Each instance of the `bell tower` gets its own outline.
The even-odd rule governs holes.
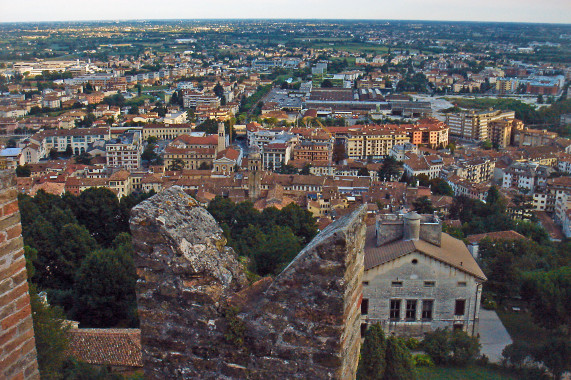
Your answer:
[[[260,197],[261,181],[261,156],[259,152],[255,151],[248,155],[248,184],[249,196],[251,200],[255,200]]]
[[[223,122],[219,122],[221,123],[218,123],[218,137],[217,152],[220,152],[226,149],[226,143],[225,126]]]

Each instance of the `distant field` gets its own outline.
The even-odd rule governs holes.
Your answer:
[[[442,367],[421,367],[416,369],[418,380],[515,380],[518,378],[507,375],[501,372],[486,368],[474,366],[475,367],[464,368]]]
[[[312,47],[318,49],[332,49],[345,51],[352,52],[367,52],[384,53],[388,51],[388,47],[378,45],[362,43],[353,43],[341,42],[337,43],[335,42],[327,43],[323,43],[319,42],[319,43],[312,44]]]

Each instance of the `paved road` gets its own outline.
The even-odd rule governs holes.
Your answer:
[[[500,361],[502,357],[501,354],[504,347],[512,343],[512,340],[495,311],[481,308],[480,314],[479,329],[481,348],[481,353],[486,355],[490,361],[496,363]]]

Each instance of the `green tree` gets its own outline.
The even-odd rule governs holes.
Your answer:
[[[39,370],[43,379],[60,379],[62,367],[66,358],[66,352],[68,345],[67,331],[69,328],[65,321],[65,316],[60,308],[51,306],[44,302],[38,294],[34,285],[30,285],[30,302],[32,311],[34,335],[36,346]]]
[[[331,80],[330,79],[326,79],[322,81],[321,86],[323,88],[332,88],[333,86],[333,84]]]
[[[372,324],[367,330],[364,337],[364,341],[361,350],[361,357],[359,361],[357,375],[357,379],[362,380],[380,380],[384,378],[385,369],[387,364],[385,359],[387,343],[384,333],[380,324]]]
[[[18,165],[16,169],[16,173],[17,177],[30,177],[31,173],[31,169],[30,169],[29,165],[26,164],[22,166],[20,165]]]
[[[236,241],[235,245],[238,252],[242,255],[248,257],[253,257],[257,252],[257,247],[264,246],[267,242],[267,236],[262,232],[261,228],[257,225],[250,225],[243,230],[240,236]]]
[[[367,168],[366,167],[362,167],[358,169],[357,176],[369,176],[369,172]]]
[[[491,141],[489,140],[484,140],[480,145],[482,149],[489,150],[493,148],[493,145]]]
[[[474,361],[478,357],[480,350],[480,344],[477,337],[470,336],[465,331],[454,331],[450,337],[450,343],[452,354],[451,360],[454,365],[465,366]]]
[[[526,359],[532,355],[531,348],[526,342],[519,341],[515,341],[515,342],[505,347],[502,351],[502,362],[504,366],[508,366],[517,369],[521,369]]]
[[[220,83],[217,83],[214,88],[213,91],[217,97],[222,98],[224,95],[224,90]]]
[[[141,159],[149,162],[154,161],[158,158],[158,156],[154,150],[157,146],[154,144],[149,143],[145,148],[142,154],[141,155]]]
[[[553,330],[562,327],[567,331],[567,335],[571,337],[571,265],[551,270],[525,274],[522,289],[522,295],[530,304],[533,318],[536,323],[541,326]]]
[[[291,228],[295,235],[301,237],[304,245],[308,244],[313,239],[317,233],[317,227],[315,221],[315,219],[311,213],[305,209],[294,203],[291,203],[285,207],[281,211],[278,225],[287,226]]]
[[[168,168],[168,170],[175,171],[181,171],[184,167],[184,161],[181,159],[176,159],[172,161]]]
[[[77,224],[67,224],[59,231],[58,238],[58,246],[53,260],[48,264],[50,270],[49,287],[59,289],[67,289],[73,286],[75,274],[84,258],[98,248],[98,244],[85,227]]]
[[[115,326],[120,322],[132,326],[136,325],[136,318],[134,310],[136,309],[135,291],[136,275],[132,257],[132,248],[130,244],[120,245],[113,249],[98,250],[90,254],[83,262],[76,276],[73,292],[74,306],[72,313],[76,319],[86,326],[97,327],[108,327]],[[123,240],[122,236],[117,238]]]
[[[418,186],[426,187],[430,186],[430,180],[427,174],[420,174],[414,177],[418,180]]]
[[[310,174],[311,164],[305,164],[301,170],[300,173],[302,175],[308,175]]]
[[[452,188],[450,186],[444,179],[440,178],[435,178],[430,181],[431,189],[433,193],[433,194],[437,195],[454,196],[454,192]]]
[[[434,208],[433,208],[431,200],[427,196],[423,196],[414,200],[412,203],[412,205],[415,211],[420,214],[430,214],[434,212]]]
[[[90,188],[82,192],[77,199],[74,209],[74,213],[79,223],[86,227],[99,244],[108,247],[116,236],[122,232],[127,232],[129,228],[128,224],[118,224],[121,216],[119,205],[119,201],[114,193],[106,188],[100,187],[98,188]]]
[[[36,269],[36,281],[43,287],[49,287],[52,277],[50,263],[56,260],[58,244],[58,230],[42,216],[38,216],[30,226],[24,229],[24,240],[25,244],[36,250],[38,254],[36,259],[33,263]]]
[[[402,163],[398,161],[393,157],[389,156],[389,157],[385,158],[381,167],[378,173],[380,180],[387,181],[392,181],[398,178],[395,177],[400,176]]]
[[[426,334],[421,344],[422,349],[431,357],[435,364],[444,364],[448,361],[451,349],[451,346],[449,338],[449,333],[445,330],[439,328],[434,331]]]
[[[560,337],[552,337],[540,347],[535,350],[534,357],[537,361],[542,362],[549,370],[555,380],[561,379],[564,373],[571,370],[571,344],[568,338]]]
[[[411,353],[400,338],[392,336],[388,338],[386,343],[385,358],[385,369],[383,379],[386,380],[410,380],[415,378]]]
[[[78,361],[72,358],[68,358],[65,362],[61,371],[61,378],[65,380],[118,380],[133,379],[130,377],[126,378],[119,374],[111,373],[109,369],[105,367],[99,367]]]
[[[260,245],[254,255],[255,268],[257,273],[263,276],[271,274],[275,275],[280,273],[283,269],[301,250],[302,246],[300,238],[295,235],[289,227],[285,227],[277,226],[267,235],[267,239]]]
[[[86,152],[82,152],[81,154],[75,157],[75,161],[77,164],[90,165],[92,157],[87,153]]]

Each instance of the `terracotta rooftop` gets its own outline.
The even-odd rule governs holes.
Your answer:
[[[476,243],[485,238],[488,238],[492,240],[516,240],[523,239],[527,240],[529,239],[513,230],[509,230],[505,231],[501,231],[491,232],[479,234],[468,235],[466,239],[471,243]]]
[[[139,329],[72,329],[68,331],[69,341],[69,354],[79,360],[89,364],[134,367],[142,367],[141,333]]]

